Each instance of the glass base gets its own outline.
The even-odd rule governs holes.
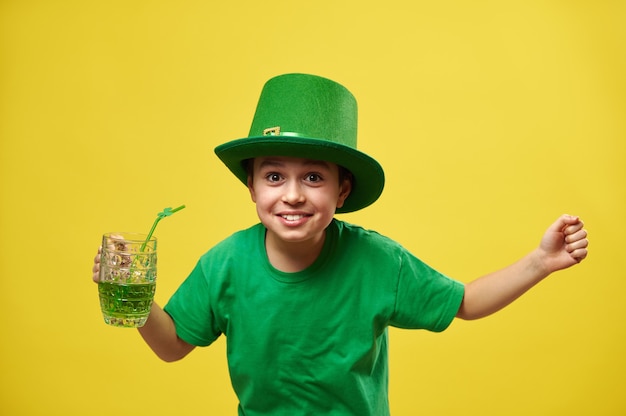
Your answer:
[[[138,328],[143,326],[147,320],[148,316],[138,317],[134,316],[120,317],[108,316],[104,315],[103,317],[106,324],[116,327],[131,328]]]

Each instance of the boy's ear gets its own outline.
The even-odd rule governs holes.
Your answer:
[[[250,175],[248,175],[247,180],[247,186],[250,193],[251,198],[254,203],[256,203],[256,195],[254,190],[252,176]]]
[[[345,178],[342,183],[340,187],[340,192],[338,197],[337,204],[336,208],[340,208],[343,206],[345,201],[349,195],[351,191],[352,187],[352,183],[351,179],[347,178]]]

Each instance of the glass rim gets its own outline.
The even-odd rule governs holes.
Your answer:
[[[152,243],[157,241],[157,237],[155,235],[151,236],[149,240],[146,240],[148,236],[148,233],[132,232],[108,232],[103,234],[103,239],[107,239],[120,240],[117,236],[121,236],[123,241],[130,243],[143,243],[148,241],[148,243]]]

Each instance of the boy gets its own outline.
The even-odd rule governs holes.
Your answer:
[[[387,326],[443,331],[455,317],[476,320],[503,308],[552,272],[575,265],[586,257],[588,244],[581,220],[565,214],[549,227],[538,248],[511,266],[464,285],[438,273],[395,242],[372,231],[334,219],[334,213],[356,211],[373,203],[382,193],[385,173],[376,161],[356,149],[356,100],[343,86],[318,76],[290,74],[271,79],[264,86],[248,137],[217,146],[216,154],[249,190],[261,223],[232,235],[206,253],[163,309],[154,303],[149,319],[138,332],[161,359],[171,362],[183,358],[197,346],[209,345],[222,334],[227,336],[229,368],[233,387],[240,401],[239,415],[388,415],[387,380]],[[97,281],[98,261],[96,257],[93,279]]]

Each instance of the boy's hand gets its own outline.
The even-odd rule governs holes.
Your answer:
[[[107,241],[107,251],[113,251],[117,250],[124,251],[126,250],[126,244],[123,238],[123,236],[115,234],[111,234]],[[94,264],[92,270],[93,275],[92,276],[93,281],[97,283],[100,281],[99,275],[101,258],[102,250],[102,246],[100,246],[97,254],[94,260]],[[122,255],[122,258],[128,260],[130,257]]]
[[[559,219],[548,228],[541,241],[539,249],[544,260],[544,265],[549,273],[570,267],[580,262],[585,259],[588,253],[587,248],[588,244],[587,235],[583,222],[578,217],[569,215],[562,215]]]
[[[96,283],[100,282],[99,281],[100,260],[101,258],[102,247],[99,247],[98,252],[98,253],[94,259],[94,265],[93,263],[92,274],[93,272],[92,278],[95,283]]]
[[[538,248],[515,263],[498,271],[490,273],[465,285],[465,295],[457,316],[463,319],[475,319],[487,316],[505,307],[553,272],[570,267],[586,258],[588,245],[587,234],[583,223],[577,216],[563,215],[547,229]]]

